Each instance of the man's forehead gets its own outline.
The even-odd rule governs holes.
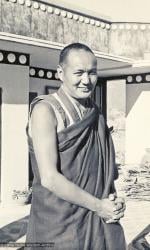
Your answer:
[[[89,51],[87,51],[83,49],[73,49],[68,52],[68,56],[67,57],[69,58],[73,56],[75,56],[80,57],[81,55],[81,54],[86,56],[90,56],[96,59],[95,55]]]
[[[95,55],[89,51],[86,51],[82,49],[83,50],[80,50],[74,49],[70,51],[66,59],[66,63],[72,65],[81,65],[85,63],[89,63],[95,66],[97,65],[97,61]]]

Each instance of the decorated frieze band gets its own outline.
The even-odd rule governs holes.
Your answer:
[[[38,78],[42,79],[53,80],[59,80],[58,77],[57,71],[56,70],[52,70],[36,67],[30,67],[29,73],[30,75],[30,77]]]
[[[146,30],[150,30],[150,23],[136,23],[138,22],[134,23],[127,23],[123,22],[125,23],[112,23],[111,26],[111,30],[135,30],[133,31],[139,30],[143,31]]]
[[[118,75],[114,76],[110,77],[112,76],[106,77],[108,76],[103,77],[99,77],[99,81],[103,81],[106,82],[110,80],[125,80],[126,82],[126,84],[135,84],[146,83],[150,83],[150,72],[148,72],[146,73],[125,75]]]
[[[138,22],[128,23],[126,22],[118,23],[107,21],[100,18],[97,18],[93,17],[73,11],[65,9],[62,7],[55,6],[47,3],[30,0],[5,0],[13,3],[17,3],[21,5],[24,5],[29,8],[31,7],[36,10],[40,10],[40,11],[49,13],[50,15],[53,14],[59,16],[59,15],[63,17],[63,18],[74,19],[74,20],[79,22],[84,23],[95,26],[105,29],[118,30],[143,30],[150,29],[150,23],[136,23]]]
[[[16,52],[12,51],[14,52],[10,51],[0,50],[0,63],[7,64],[12,64],[17,65],[28,66],[29,64],[30,57],[29,54]]]
[[[150,83],[150,72],[148,73],[140,74],[136,74],[127,76],[126,81],[127,84],[133,84],[148,83],[146,82]]]
[[[85,14],[82,15],[82,14],[69,10],[65,9],[61,7],[53,6],[47,3],[42,3],[37,1],[27,0],[5,0],[13,3],[17,3],[21,5],[24,5],[29,8],[31,7],[36,10],[40,10],[40,11],[49,13],[50,15],[53,14],[59,16],[59,15],[63,17],[64,18],[72,19],[78,22],[83,23],[84,23],[95,26],[105,29],[110,29],[110,22],[99,18],[91,17]]]

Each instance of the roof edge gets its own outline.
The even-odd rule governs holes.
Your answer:
[[[110,24],[112,23],[112,20],[110,16],[108,16],[101,14],[95,12],[82,7],[80,7],[74,4],[66,3],[62,1],[61,0],[61,4],[59,0],[36,0],[39,2],[47,4],[57,8],[59,8],[63,10],[69,11],[73,13],[74,13],[88,17],[103,21]]]

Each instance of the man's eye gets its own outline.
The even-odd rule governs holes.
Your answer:
[[[79,72],[75,73],[75,75],[80,76],[82,75],[82,72]]]

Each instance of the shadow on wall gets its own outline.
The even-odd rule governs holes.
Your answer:
[[[2,99],[3,103],[8,104],[27,104],[28,102],[29,82],[29,68],[28,66],[12,65],[5,64],[1,64],[0,71],[1,78],[0,81],[0,86],[2,89]]]
[[[135,104],[139,97],[143,91],[150,91],[150,84],[148,83],[143,83],[141,84],[127,84],[126,87],[126,99],[127,97],[126,102],[126,116],[128,116],[128,115]]]

